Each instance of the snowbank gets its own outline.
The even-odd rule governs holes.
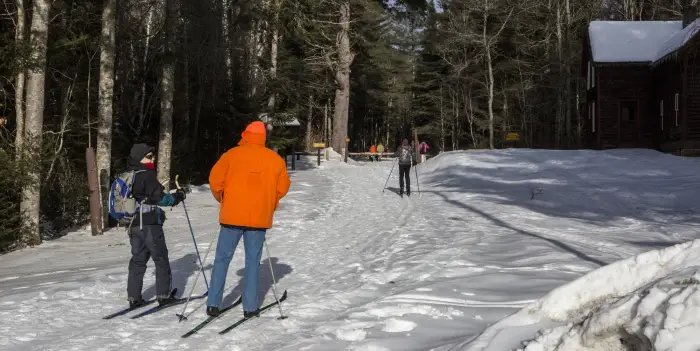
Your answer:
[[[700,274],[700,239],[663,249],[651,251],[605,266],[554,290],[543,298],[489,328],[471,343],[461,345],[461,349],[470,351],[503,349],[504,345],[511,349],[517,347],[517,337],[523,337],[523,331],[539,325],[546,327],[532,341],[523,343],[526,351],[584,351],[647,350],[700,350],[700,335],[696,332],[700,326],[700,295],[698,291]]]
[[[330,148],[326,148],[325,151],[327,153],[330,160],[338,161],[342,162],[343,160],[343,156],[339,153],[335,151],[332,147],[328,147]]]
[[[329,160],[333,161],[342,162],[344,163],[344,159],[343,155],[337,152],[332,148],[331,149],[330,147],[325,149],[328,155]],[[357,164],[358,162],[348,157],[348,164]]]
[[[191,193],[208,193],[212,190],[211,189],[209,184],[204,184],[200,185],[191,185],[190,187]]]

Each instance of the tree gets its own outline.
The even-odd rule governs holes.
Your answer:
[[[98,175],[100,180],[103,218],[106,227],[108,223],[109,216],[108,207],[108,199],[111,164],[113,105],[114,79],[115,44],[117,0],[104,0],[104,5],[102,13],[102,27],[100,45],[100,67],[98,119],[97,142],[96,154]]]
[[[339,5],[338,30],[335,49],[336,59],[328,63],[332,68],[336,84],[334,106],[333,129],[332,145],[335,150],[339,151],[345,147],[345,140],[348,135],[348,119],[350,96],[350,80],[351,66],[354,56],[350,44],[350,4],[349,0],[342,0]]]
[[[39,232],[40,216],[40,190],[42,130],[44,118],[46,59],[49,24],[50,0],[34,0],[33,5],[33,12],[30,33],[31,58],[26,89],[27,97],[25,132],[25,147],[33,158],[32,165],[27,170],[30,181],[23,190],[23,197],[20,209],[27,215],[28,225],[32,228],[30,237],[26,238],[27,243],[38,243],[42,240]]]
[[[160,134],[157,163],[158,167],[158,179],[168,191],[170,184],[170,175],[172,144],[173,122],[173,101],[175,86],[175,56],[173,50],[175,44],[176,18],[177,14],[175,0],[164,0],[166,17],[165,20],[165,35],[164,54],[162,66],[161,87],[161,105],[160,128]]]
[[[15,102],[16,124],[17,124],[15,142],[15,147],[17,151],[17,158],[21,158],[24,143],[25,125],[25,107],[24,103],[25,85],[25,74],[26,74],[23,63],[20,56],[18,56],[18,68],[19,70],[16,77]],[[25,47],[26,27],[26,17],[25,13],[24,0],[16,0],[17,19],[16,26],[15,42],[18,47]]]

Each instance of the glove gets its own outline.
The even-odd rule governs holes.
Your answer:
[[[176,206],[184,200],[186,199],[186,195],[184,191],[180,189],[179,189],[174,193],[172,195],[175,200],[173,204],[173,206]]]

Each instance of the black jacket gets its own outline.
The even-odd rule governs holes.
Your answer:
[[[132,193],[137,202],[143,201],[143,213],[135,217],[131,227],[135,227],[141,225],[141,215],[143,219],[143,225],[162,225],[166,219],[164,211],[155,205],[164,206],[172,206],[175,201],[172,195],[165,193],[164,188],[157,179],[157,173],[153,170],[149,170],[145,165],[140,162],[147,153],[154,151],[154,148],[146,144],[135,144],[132,148],[127,163],[127,171],[143,171],[135,174]]]

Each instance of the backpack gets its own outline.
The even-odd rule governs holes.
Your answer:
[[[122,173],[116,178],[112,184],[109,197],[109,210],[110,216],[119,222],[119,224],[131,224],[135,215],[140,212],[140,206],[132,194],[132,189],[136,173],[144,172],[140,170],[138,171],[131,171]]]
[[[403,164],[412,164],[411,151],[409,148],[401,147],[401,150],[399,156],[399,162]]]

